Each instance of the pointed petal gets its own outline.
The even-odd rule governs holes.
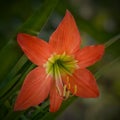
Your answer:
[[[70,12],[67,10],[65,15],[63,19],[58,27],[55,32],[51,35],[50,40],[49,42],[52,47],[56,53],[64,53],[62,52],[71,53],[69,54],[76,52],[80,47],[81,40],[79,32],[74,19]]]
[[[49,93],[51,85],[51,78],[47,77],[46,76],[44,69],[45,68],[39,67],[37,67],[37,68],[31,71],[27,76],[24,82],[20,92],[15,103],[14,109],[15,111],[20,110],[24,110],[32,106],[35,106],[39,104],[44,101],[47,97]]]
[[[27,34],[21,33],[19,35],[18,33],[17,40],[18,42],[24,52],[27,56],[33,63],[37,65],[41,65],[47,60],[50,55],[50,52],[48,43],[34,36],[31,36]]]
[[[96,45],[94,46],[89,46],[82,49],[78,52],[76,54],[76,59],[78,60],[78,64],[80,68],[85,68],[93,64],[99,60],[100,60],[104,53],[104,45]]]
[[[91,72],[86,69],[80,69],[76,70],[74,74],[72,75],[74,76],[69,76],[70,87],[69,88],[72,93],[77,96],[79,96],[85,98],[93,98],[99,96],[99,91],[97,86],[96,81],[94,77]]]
[[[63,98],[61,97],[56,87],[55,82],[54,82],[51,89],[50,94],[50,112],[56,112],[60,107],[62,103]]]

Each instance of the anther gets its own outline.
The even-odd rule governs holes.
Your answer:
[[[74,85],[74,91],[73,95],[75,95],[77,92],[77,85]]]
[[[65,85],[64,84],[63,91],[63,97],[67,96],[66,95],[67,86]]]
[[[70,81],[69,83],[70,80],[68,76],[67,79],[67,83],[66,83],[68,87],[69,90],[71,86],[70,85]]]
[[[68,85],[68,89],[72,88],[71,87],[69,82]]]
[[[67,75],[67,83],[69,83],[69,77]]]
[[[57,89],[60,96],[62,96],[61,90],[60,90],[58,86],[57,85]]]
[[[70,91],[68,90],[66,93],[65,99],[68,99],[70,95]]]

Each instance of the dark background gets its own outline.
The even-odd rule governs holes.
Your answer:
[[[53,13],[50,17],[48,21],[40,32],[39,36],[45,40],[49,40],[49,36],[56,28],[63,17],[65,12],[67,8],[74,16],[76,21],[83,41],[81,45],[94,44],[100,43],[102,44],[108,41],[113,37],[117,36],[120,32],[120,0],[60,0],[59,4],[58,4]],[[68,107],[56,120],[120,120],[120,59],[118,59],[120,55],[120,40],[119,40],[111,46],[109,50],[106,50],[106,54],[102,61],[103,64],[111,63],[113,64],[104,68],[102,65],[102,68],[98,67],[101,71],[97,73],[101,76],[97,81],[99,84],[100,92],[101,94],[99,98],[93,99],[85,99],[79,98]],[[0,0],[0,49],[2,49],[16,32],[16,31],[38,8],[42,6],[44,0]],[[118,58],[117,62],[112,63],[112,62]]]

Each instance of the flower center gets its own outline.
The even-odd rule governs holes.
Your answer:
[[[70,92],[66,87],[68,86],[66,86],[67,84],[64,85],[62,80],[62,76],[67,75],[65,74],[69,75],[73,75],[71,74],[75,71],[74,70],[78,68],[77,61],[78,60],[75,60],[73,56],[67,55],[64,53],[62,54],[53,54],[44,65],[44,66],[46,70],[47,75],[48,75],[52,76],[55,81],[57,90],[58,90],[59,95],[63,97],[64,98],[68,98],[70,94]],[[61,88],[62,86],[63,90]]]
[[[74,59],[73,56],[66,55],[65,53],[61,54],[53,54],[48,60],[45,64],[46,65],[44,65],[46,69],[46,73],[49,75],[50,75],[56,79],[62,75],[68,74],[71,75],[77,67],[77,60]]]

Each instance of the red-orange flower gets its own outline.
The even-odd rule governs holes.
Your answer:
[[[31,36],[27,34],[22,33],[18,34],[18,35],[17,39],[19,44],[24,52],[31,61],[38,66],[27,75],[24,82],[15,104],[14,110],[24,110],[32,106],[35,106],[41,103],[50,95],[50,111],[53,112],[57,111],[61,105],[63,99],[67,99],[69,96],[71,94],[85,98],[89,98],[94,97],[92,98],[99,96],[99,91],[94,77],[90,71],[85,68],[93,64],[97,61],[103,56],[104,50],[104,46],[102,45],[98,45],[88,46],[82,49],[80,49],[81,40],[80,35],[73,17],[69,11],[67,11],[65,16],[56,30],[51,36],[49,41],[48,43],[41,39],[34,36]]]

